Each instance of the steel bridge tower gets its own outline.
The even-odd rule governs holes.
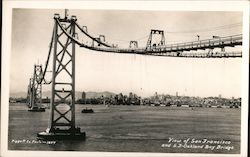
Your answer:
[[[158,46],[165,46],[165,40],[164,31],[162,30],[158,30],[152,29],[149,36],[146,47],[146,51],[150,51]],[[153,35],[160,35],[161,37],[161,39],[159,43],[154,43],[152,44]]]
[[[27,111],[36,112],[44,112],[45,110],[46,109],[42,107],[42,77],[43,73],[42,69],[42,65],[34,65],[34,67],[33,78],[30,78],[28,89],[27,102],[29,108],[31,108]]]
[[[32,88],[33,90],[32,86],[33,78],[31,78],[30,77],[29,82],[27,93],[27,105],[30,109],[32,105]]]
[[[130,41],[129,46],[129,48],[138,48],[138,42],[136,41]]]
[[[69,38],[64,31],[65,29],[71,36],[75,37],[76,35],[75,28],[76,16],[72,16],[71,18],[67,18],[67,14],[65,14],[65,18],[60,18],[59,14],[55,14],[54,17],[55,24],[54,25],[54,32],[53,36],[54,40],[53,43],[53,51],[52,84],[52,91],[51,98],[50,115],[49,126],[45,132],[38,133],[38,138],[47,139],[85,139],[85,132],[81,132],[80,129],[75,126],[75,41]],[[60,21],[62,25],[58,25]]]

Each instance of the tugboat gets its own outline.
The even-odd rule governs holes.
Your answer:
[[[91,109],[85,108],[87,109],[84,109],[80,112],[85,113],[94,113],[94,111],[95,110]]]

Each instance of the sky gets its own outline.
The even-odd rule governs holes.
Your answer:
[[[101,53],[76,46],[76,91],[97,91],[95,92],[107,91],[118,93],[122,92],[126,94],[132,92],[144,97],[152,95],[156,92],[160,94],[168,94],[175,95],[176,91],[180,95],[205,97],[222,95],[222,97],[241,97],[241,58],[222,58],[218,59],[190,58],[174,58],[125,54]],[[197,34],[202,39],[210,38],[214,35],[221,36],[228,36],[242,33],[242,14],[239,12],[199,12],[147,11],[105,10],[69,10],[69,15],[76,15],[78,24],[83,25],[88,27],[88,32],[94,36],[105,35],[106,39],[109,43],[114,43],[121,47],[129,47],[129,40],[138,40],[139,47],[145,47],[151,29],[157,29],[164,30],[166,43],[172,43],[197,40]],[[53,19],[54,13],[60,13],[63,18],[65,10],[31,9],[14,9],[12,19],[12,38],[10,84],[10,92],[26,92],[29,79],[33,73],[34,64],[39,63],[45,65],[52,33],[54,23]],[[241,50],[240,46],[235,48],[226,48],[227,51]],[[44,91],[52,89],[49,85],[43,86]],[[47,75],[48,81],[51,76]]]

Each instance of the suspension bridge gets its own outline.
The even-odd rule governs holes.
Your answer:
[[[76,126],[75,121],[75,49],[76,45],[83,48],[96,51],[112,53],[147,55],[171,57],[204,58],[229,58],[242,57],[242,52],[226,52],[224,47],[233,47],[242,45],[242,34],[223,37],[215,37],[210,39],[171,44],[165,44],[164,30],[156,30],[152,29],[145,47],[139,49],[137,41],[129,41],[129,48],[120,48],[116,45],[112,44],[108,44],[104,35],[100,35],[99,37],[95,37],[89,34],[87,30],[87,26],[80,26],[77,22],[76,16],[69,17],[66,10],[65,13],[65,17],[60,17],[59,13],[54,15],[54,25],[46,63],[43,71],[42,65],[35,65],[33,77],[29,81],[27,96],[28,104],[30,111],[34,111],[38,112],[44,110],[40,107],[42,96],[42,83],[47,84],[51,84],[51,93],[49,127],[45,131],[37,134],[38,138],[55,140],[56,139],[73,139],[80,140],[85,139],[85,132],[81,132],[80,128]],[[48,72],[48,65],[52,57],[52,77],[51,81],[46,81],[45,77]],[[91,40],[91,44],[87,44],[79,38],[80,34]],[[155,35],[161,36],[160,42],[156,43],[152,40]],[[221,52],[213,52],[215,48],[220,48]],[[208,52],[193,52],[198,50],[208,50]],[[67,79],[61,79],[63,78],[69,78]]]
[[[172,44],[165,44],[164,30],[151,30],[146,46],[143,48],[138,48],[138,41],[130,41],[129,48],[120,48],[116,46],[105,43],[105,36],[101,35],[96,38],[88,34],[86,25],[82,27],[75,21],[74,23],[78,29],[92,40],[92,44],[88,45],[78,39],[78,33],[76,33],[74,37],[69,31],[69,27],[67,27],[62,23],[66,22],[65,19],[56,18],[56,22],[64,34],[66,34],[68,38],[72,40],[81,47],[83,47],[92,50],[104,52],[120,53],[137,54],[150,55],[178,57],[215,58],[230,57],[242,57],[242,52],[225,52],[224,49],[226,47],[234,47],[242,44],[242,34],[235,35],[223,37],[215,37],[211,39],[208,39],[196,41]],[[161,41],[158,43],[152,43],[152,35],[161,35]],[[209,48],[210,53],[195,53],[197,52],[184,53],[184,51],[204,50]],[[211,53],[212,51],[215,48],[221,48],[222,51],[218,53]],[[96,44],[98,46],[95,46],[95,42]],[[60,15],[55,15],[58,16]]]

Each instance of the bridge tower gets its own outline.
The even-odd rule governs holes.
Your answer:
[[[105,36],[103,35],[99,35],[99,37],[93,38],[92,41],[92,47],[95,47],[97,44],[98,47],[102,45],[98,42],[105,42]]]
[[[149,51],[153,48],[159,46],[164,46],[165,44],[165,40],[164,31],[162,30],[158,30],[152,29],[149,36],[146,47],[146,51],[149,50]],[[160,43],[156,44],[157,43],[152,43],[153,34],[154,35],[161,35],[161,38]]]
[[[129,46],[129,48],[138,48],[138,42],[136,41],[130,41]]]
[[[42,69],[42,65],[34,65],[34,67],[33,78],[30,79],[28,89],[27,102],[30,109],[27,111],[36,112],[44,112],[45,110],[46,109],[42,107],[42,77],[43,73]]]
[[[105,42],[105,35],[99,35],[99,38],[101,42]]]
[[[49,127],[43,132],[37,134],[38,138],[55,140],[56,139],[80,139],[85,139],[85,132],[81,132],[79,128],[76,127],[75,122],[75,41],[68,37],[65,30],[73,37],[77,36],[76,35],[75,28],[76,16],[73,16],[69,19],[66,13],[64,18],[60,18],[59,14],[54,14],[54,23],[53,46],[53,57],[52,80],[52,87],[50,113]]]
[[[30,77],[29,82],[27,93],[27,105],[30,109],[31,108],[32,94],[32,82],[33,78],[31,78]]]

